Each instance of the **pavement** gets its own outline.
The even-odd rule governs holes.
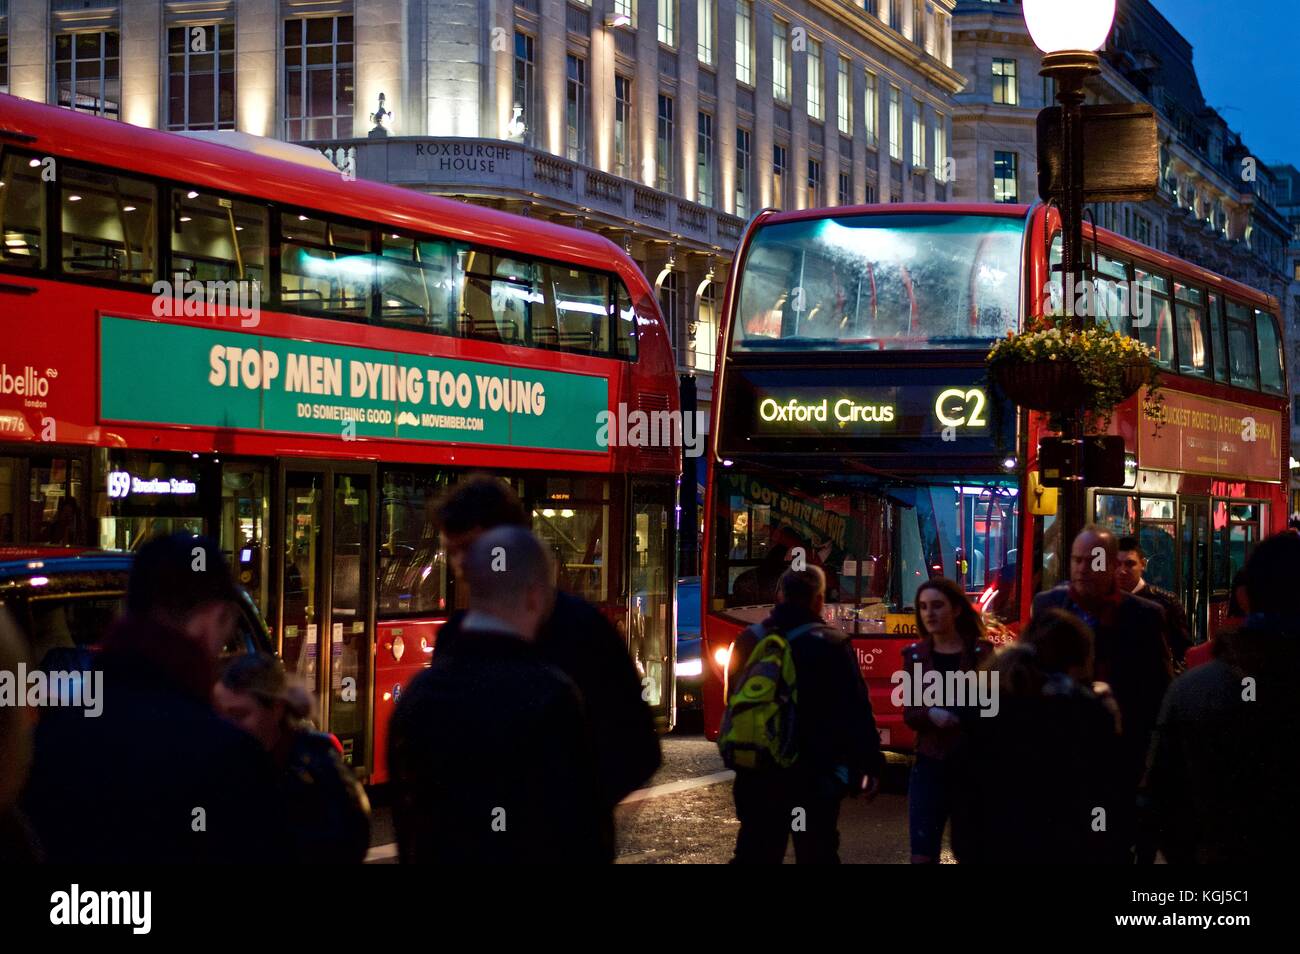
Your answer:
[[[715,744],[696,734],[672,734],[662,739],[663,765],[644,787],[628,797],[616,811],[619,864],[725,863],[730,859],[738,827],[731,795],[730,774],[722,763]],[[860,799],[845,800],[840,816],[841,858],[846,863],[907,863],[909,859],[906,786],[907,764],[903,759],[892,759],[879,795],[869,804]],[[369,863],[394,863],[397,859],[390,815],[382,790],[375,795]],[[941,861],[953,862],[946,840]],[[794,862],[792,848],[787,851],[786,863]]]

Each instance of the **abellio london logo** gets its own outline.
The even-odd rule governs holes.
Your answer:
[[[0,363],[0,395],[43,398],[49,395],[50,380],[57,377],[58,373],[56,369],[47,369],[43,373],[30,365],[11,370],[7,364]]]

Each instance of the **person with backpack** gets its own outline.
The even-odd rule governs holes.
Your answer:
[[[915,755],[908,791],[911,862],[915,864],[938,863],[943,833],[952,810],[951,760],[961,741],[964,712],[953,703],[942,706],[904,706],[904,722],[916,732]],[[921,584],[915,596],[917,631],[922,638],[902,650],[903,670],[913,681],[932,671],[942,674],[976,671],[992,659],[994,647],[986,638],[981,618],[960,586],[947,578],[933,578]]]
[[[728,675],[729,698],[718,743],[725,763],[736,771],[733,792],[740,827],[732,863],[781,863],[792,835],[797,863],[839,863],[838,815],[843,797],[861,792],[873,798],[884,763],[869,697],[849,637],[822,621],[826,583],[822,570],[812,567],[784,572],[777,585],[777,603],[766,620],[742,633],[733,648]]]

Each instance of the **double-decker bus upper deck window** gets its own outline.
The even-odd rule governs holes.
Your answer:
[[[1096,258],[1097,268],[1092,278],[1096,296],[1096,317],[1110,320],[1110,326],[1118,330],[1125,327],[1124,320],[1129,313],[1128,263],[1098,253]],[[1090,247],[1084,259],[1091,264],[1093,260]]]
[[[1259,382],[1256,331],[1254,317],[1250,308],[1229,300],[1226,304],[1226,320],[1228,357],[1231,385],[1259,390]]]
[[[179,273],[184,280],[213,281],[266,281],[269,209],[262,205],[200,192],[194,189],[180,188],[172,190],[171,256],[170,269],[172,273]]]
[[[280,298],[286,308],[326,313],[333,317],[363,320],[369,317],[371,309],[371,294],[375,270],[375,258],[371,251],[371,236],[368,228],[283,209],[280,216],[281,276]]]
[[[1213,375],[1215,380],[1226,383],[1228,379],[1227,344],[1224,332],[1224,326],[1222,308],[1222,298],[1218,295],[1211,292],[1208,296],[1208,310],[1209,332],[1213,357]]]
[[[141,284],[153,284],[157,266],[156,219],[156,189],[152,184],[114,172],[93,170],[65,163],[60,168],[59,180],[62,238],[61,272],[75,277]]]
[[[462,292],[463,278],[460,265],[468,246],[450,241],[414,237],[384,231],[381,239],[382,255],[378,263],[380,323],[395,325],[443,334],[456,334],[457,306]]]
[[[544,297],[541,265],[536,263],[497,255],[483,249],[472,249],[464,257],[464,274],[463,298],[458,319],[458,333],[465,336],[512,344],[526,345],[534,318],[540,319]]]
[[[1175,281],[1175,300],[1179,369],[1179,373],[1200,377],[1210,377],[1212,340],[1204,307],[1204,292]]]
[[[1282,362],[1283,358],[1281,345],[1273,316],[1256,308],[1255,313],[1257,333],[1261,388],[1266,392],[1276,394],[1286,394]]]
[[[1019,219],[988,216],[918,213],[830,217],[768,225],[758,230],[746,255],[732,340],[733,350],[840,350],[845,348],[978,347],[1015,329],[1018,316],[1023,225]]]
[[[534,325],[534,343],[605,354],[609,349],[609,318],[610,302],[608,278],[601,274],[557,264],[547,264],[546,269],[546,311],[548,320],[545,326]]]
[[[1155,360],[1163,368],[1173,368],[1175,353],[1173,319],[1168,278],[1135,267],[1134,278],[1139,290],[1131,309],[1131,327],[1139,340],[1155,349],[1156,353]]]
[[[616,280],[616,352],[619,356],[635,359],[637,355],[637,337],[638,333],[636,312],[625,284],[620,280]]]
[[[38,158],[7,152],[0,163],[0,240],[0,265],[27,268],[43,268],[45,264],[45,191],[41,177],[41,162]]]

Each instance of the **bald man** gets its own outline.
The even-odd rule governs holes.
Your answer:
[[[545,661],[535,643],[540,626],[550,615],[555,601],[554,570],[549,553],[527,528],[502,525],[481,534],[462,554],[461,572],[471,591],[454,653],[437,654],[428,669],[417,675],[402,695],[391,724],[390,763],[394,786],[394,820],[402,862],[543,864],[611,861],[614,849],[602,821],[603,809],[586,713],[577,689],[568,677]]]
[[[1033,616],[1053,607],[1074,613],[1093,629],[1095,640],[1095,678],[1110,685],[1121,711],[1124,746],[1133,786],[1139,783],[1150,739],[1165,691],[1172,680],[1172,665],[1164,634],[1166,623],[1163,609],[1157,604],[1124,591],[1118,584],[1119,554],[1116,536],[1102,527],[1088,526],[1076,537],[1070,552],[1070,582],[1038,595],[1033,600]]]

